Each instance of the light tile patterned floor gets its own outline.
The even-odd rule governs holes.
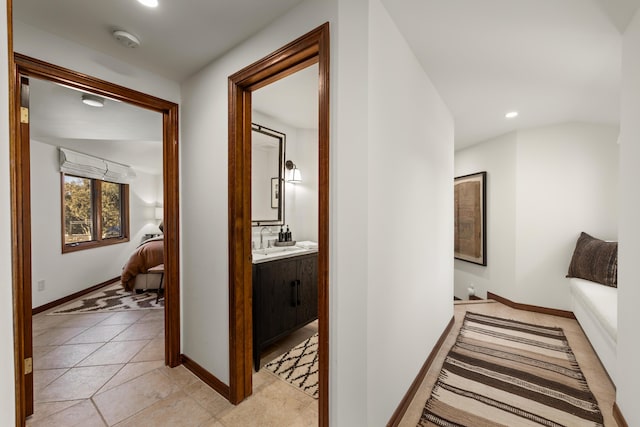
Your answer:
[[[33,319],[35,412],[26,422],[29,427],[45,427],[166,426],[176,427],[295,426],[316,426],[318,417],[317,401],[264,370],[254,374],[254,394],[237,407],[232,405],[182,366],[172,369],[164,366],[164,310],[137,310],[128,312],[58,315],[37,314]],[[317,325],[312,324],[293,334],[281,343],[270,347],[263,356],[262,365],[317,331]]]
[[[613,427],[617,426],[612,414],[612,408],[615,397],[615,389],[603,368],[576,320],[526,311],[513,309],[496,302],[477,301],[456,303],[454,308],[455,322],[454,326],[437,355],[426,377],[415,396],[400,424],[401,427],[415,427],[419,420],[424,406],[428,398],[442,366],[445,356],[453,345],[460,329],[464,316],[467,311],[512,319],[545,326],[555,326],[563,328],[580,367],[587,379],[588,385],[598,401],[600,409],[603,414],[606,427]]]
[[[239,406],[232,405],[183,367],[171,369],[164,366],[163,310],[141,310],[128,312],[47,316],[44,312],[33,317],[35,413],[26,423],[31,427],[174,426],[223,427],[250,426],[316,426],[318,417],[317,401],[263,370],[253,375],[254,394]],[[562,327],[605,417],[605,426],[616,426],[611,410],[616,392],[575,320],[512,309],[498,303],[479,302],[455,305],[456,323],[400,425],[415,427],[446,354],[455,340],[466,310],[545,325]],[[274,358],[290,347],[305,339],[318,329],[315,323],[293,334],[283,342],[265,350],[261,365]]]

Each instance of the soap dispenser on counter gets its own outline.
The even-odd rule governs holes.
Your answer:
[[[292,238],[292,233],[288,225],[286,227],[286,231],[283,230],[283,226],[281,226],[281,230],[278,235],[278,240],[273,244],[276,246],[293,246],[297,243]]]

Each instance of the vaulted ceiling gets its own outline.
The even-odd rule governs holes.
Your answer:
[[[456,149],[514,130],[570,121],[584,121],[617,125],[619,114],[619,94],[621,62],[621,34],[638,6],[638,0],[421,0],[382,0],[454,116]],[[505,113],[518,110],[519,117],[506,120]]]

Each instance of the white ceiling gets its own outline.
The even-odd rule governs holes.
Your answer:
[[[619,111],[621,33],[637,8],[639,0],[382,0],[455,118],[456,149],[509,131],[572,120],[617,124]],[[154,10],[144,8],[134,0],[89,1],[82,0],[14,0],[14,18],[179,82],[257,31],[301,0],[160,0],[160,7]],[[125,28],[140,38],[142,45],[136,49],[127,49],[117,44],[110,34],[113,28]],[[503,114],[514,109],[520,112],[518,119],[506,120]]]
[[[236,45],[245,40],[302,0],[159,0],[158,8],[148,8],[132,0],[13,0],[14,19],[87,46],[96,50],[175,81],[181,81]],[[133,49],[124,48],[111,36],[114,29],[123,29],[135,35],[141,42],[141,47]]]
[[[68,148],[117,162],[133,166],[140,171],[155,174],[162,173],[162,114],[133,106],[129,104],[106,99],[102,108],[91,107],[82,103],[81,99],[83,92],[46,81],[31,78],[29,83],[30,89],[30,136],[34,140],[57,146]]]
[[[637,0],[413,0],[382,0],[454,116],[456,149],[514,130],[540,126],[566,121],[583,121],[618,124],[621,50],[621,36],[619,28],[625,28],[638,5]],[[504,114],[514,109],[520,112],[519,118],[506,120]]]
[[[161,1],[158,9],[149,9],[132,0],[113,0],[96,2],[77,0],[13,0],[14,19],[89,47],[176,81],[181,81],[265,26],[302,0],[206,0]],[[31,79],[31,136],[39,141],[76,150],[134,166],[138,170],[153,173],[161,173],[162,163],[162,115],[123,103],[107,100],[103,108],[93,108],[80,103],[81,93],[52,83]],[[317,89],[317,67],[310,67],[258,91],[254,97],[254,108],[262,113],[298,128],[317,128],[317,103],[298,95]],[[124,48],[111,37],[113,29],[126,29],[141,40],[141,47],[134,49]]]

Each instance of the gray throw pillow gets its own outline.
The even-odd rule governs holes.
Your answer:
[[[583,231],[577,241],[568,272],[567,277],[573,277],[580,278],[613,287],[617,287],[617,256],[618,242],[607,242],[593,237]]]

